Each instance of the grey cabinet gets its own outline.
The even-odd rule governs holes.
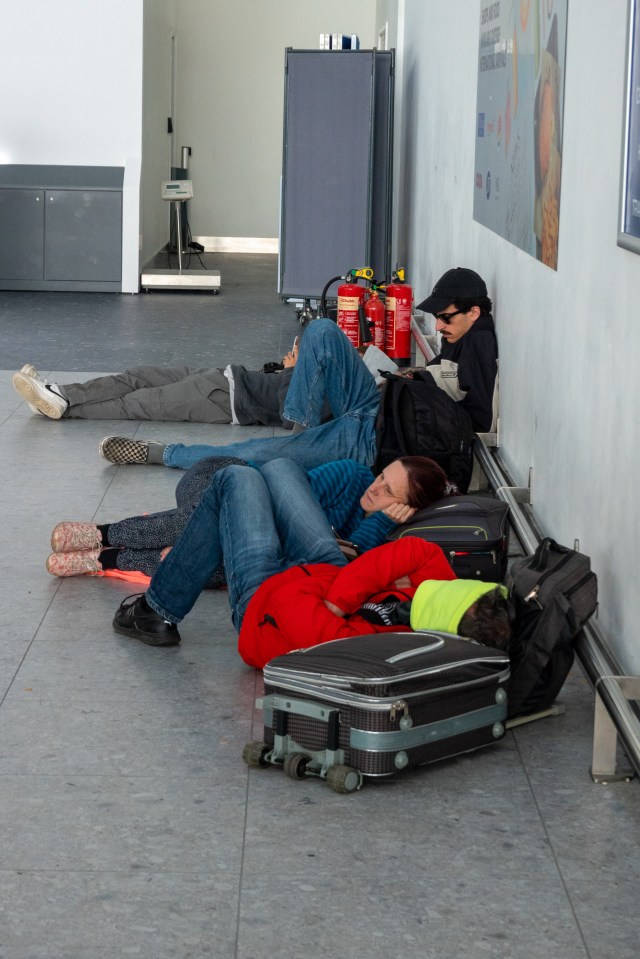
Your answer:
[[[44,190],[0,188],[0,283],[6,288],[5,281],[18,280],[22,281],[41,280],[44,274]]]
[[[0,288],[22,290],[52,290],[121,291],[123,168],[85,167],[47,167],[32,165],[0,166]]]
[[[376,279],[385,279],[390,273],[394,51],[321,51],[287,49],[286,53],[283,164],[281,195],[279,279],[278,292],[283,296],[318,298],[327,280],[352,268],[372,266]]]

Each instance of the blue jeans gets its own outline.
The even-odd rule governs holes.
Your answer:
[[[175,545],[160,564],[145,595],[150,607],[170,622],[179,623],[193,606],[218,565],[224,560],[233,624],[239,632],[247,605],[255,591],[267,578],[295,565],[311,563],[328,563],[342,567],[346,562],[324,513],[312,494],[307,477],[300,467],[288,460],[277,460],[267,464],[259,471],[247,466],[228,466],[215,474]]]
[[[379,407],[380,395],[373,377],[348,339],[332,320],[313,320],[302,337],[299,354],[287,395],[284,411],[285,418],[308,428],[304,433],[289,436],[250,440],[221,446],[170,444],[164,449],[165,466],[187,469],[203,458],[211,456],[234,456],[261,465],[276,458],[286,457],[308,470],[324,463],[340,459],[353,459],[366,466],[372,466],[376,455],[375,423]],[[334,417],[330,422],[320,425],[325,397]]]

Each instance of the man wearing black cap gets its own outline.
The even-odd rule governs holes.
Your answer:
[[[466,409],[477,432],[495,431],[495,418],[497,414],[497,343],[494,324],[491,312],[492,307],[484,280],[472,270],[459,267],[447,271],[436,283],[431,294],[418,305],[418,309],[433,314],[436,320],[436,331],[440,333],[442,342],[440,353],[427,367],[441,387]]]
[[[166,444],[108,436],[100,442],[100,454],[112,463],[153,463],[186,470],[206,456],[234,456],[259,466],[275,458],[289,458],[307,470],[333,460],[352,459],[369,467],[377,460],[376,421],[380,407],[380,394],[373,377],[348,339],[332,320],[319,319],[311,322],[302,338],[297,361],[286,398],[284,417],[295,424],[293,435],[251,440],[221,446]],[[497,342],[486,285],[477,272],[457,267],[445,273],[419,307],[436,315],[436,329],[442,333],[442,351],[427,367],[440,387],[465,407],[477,432],[488,432],[495,428],[495,395],[497,376]],[[326,402],[334,418],[322,424]]]

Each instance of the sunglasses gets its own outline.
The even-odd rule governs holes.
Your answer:
[[[435,313],[433,314],[436,319],[442,322],[446,325],[450,323],[452,318],[459,314],[461,314],[466,311],[460,310],[455,311],[450,313]]]

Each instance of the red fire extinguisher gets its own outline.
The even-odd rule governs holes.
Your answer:
[[[400,366],[409,365],[411,356],[411,325],[413,294],[411,287],[404,282],[404,269],[393,274],[392,283],[386,286],[385,313],[385,341],[384,352]]]
[[[366,331],[361,328],[367,325],[362,322],[362,306],[367,288],[357,283],[358,277],[370,282],[373,278],[373,269],[368,268],[353,269],[344,275],[345,282],[337,288],[337,325],[347,336],[356,349],[365,344],[367,339]]]
[[[360,347],[360,332],[359,309],[367,289],[355,282],[346,282],[337,287],[337,324],[356,348]]]
[[[371,337],[373,344],[384,352],[385,340],[385,307],[381,300],[377,291],[373,290],[369,294],[364,304],[364,311],[367,322],[370,328]]]

